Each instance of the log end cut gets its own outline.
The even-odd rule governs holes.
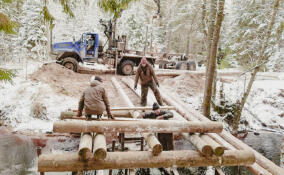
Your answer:
[[[205,145],[202,149],[202,154],[206,156],[212,156],[213,154],[213,150],[211,146],[209,145]]]
[[[221,147],[216,147],[214,151],[214,154],[217,156],[222,156],[224,153],[224,147],[219,146]]]
[[[154,156],[158,156],[163,150],[163,148],[161,144],[156,144],[152,149],[152,153]]]
[[[85,161],[87,161],[91,159],[92,158],[92,154],[90,150],[91,149],[86,148],[82,149],[81,149],[78,154],[79,154],[79,156],[80,160]]]
[[[106,150],[103,148],[98,148],[94,153],[94,159],[99,160],[104,160],[106,158],[107,154]]]

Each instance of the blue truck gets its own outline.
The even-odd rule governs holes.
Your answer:
[[[82,63],[86,62],[89,63],[96,62],[100,59],[105,60],[112,60],[113,67],[116,68],[118,73],[125,75],[129,75],[133,74],[135,66],[138,66],[144,54],[142,52],[130,50],[125,49],[126,43],[126,36],[116,39],[113,37],[113,33],[112,28],[105,24],[101,21],[102,25],[106,27],[104,32],[108,39],[109,44],[107,49],[105,51],[103,44],[100,42],[98,33],[92,33],[90,32],[82,34],[80,39],[77,42],[73,37],[73,42],[65,42],[53,43],[51,55],[56,58],[56,62],[76,72],[78,71],[80,62]],[[154,65],[156,57],[150,56],[146,56],[148,62]]]

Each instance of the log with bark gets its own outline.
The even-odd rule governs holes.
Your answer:
[[[78,119],[80,118],[78,117],[77,116],[77,111],[68,111],[64,112],[61,112],[60,118],[61,120],[68,119],[74,119],[78,118]],[[121,117],[130,118],[131,116],[130,112],[126,110],[122,110],[120,111],[113,111],[112,114],[113,117]],[[80,117],[83,121],[84,120],[87,118],[84,115],[84,113],[82,117]],[[105,117],[107,115],[105,111],[104,113]],[[93,118],[96,119],[96,117]]]
[[[195,134],[191,134],[193,135],[182,133],[184,134],[182,134],[184,138],[192,143],[197,149],[200,153],[207,157],[213,155],[213,150],[211,146],[206,142],[199,137],[199,135]]]
[[[92,134],[90,133],[82,133],[81,136],[80,144],[79,145],[79,149],[78,153],[80,160],[86,161],[92,158]]]
[[[223,130],[222,133],[215,134],[213,133],[209,133],[207,134],[217,142],[223,146],[229,149],[239,149],[252,151],[255,154],[256,158],[256,162],[255,164],[248,167],[253,173],[257,172],[257,174],[267,174],[267,175],[271,174],[280,175],[284,174],[284,169],[281,168],[275,164],[270,160],[266,158],[262,155],[232,135],[228,132]],[[188,120],[193,121],[210,121],[210,120],[190,107],[190,106],[186,105],[176,98],[171,98],[171,93],[166,90],[162,88],[162,92],[161,94],[163,98],[164,102],[165,100],[168,105],[171,105],[175,107],[179,114],[180,114],[185,118]]]
[[[213,139],[209,136],[205,134],[203,134],[201,135],[201,139],[202,139],[208,143],[212,148],[215,155],[218,156],[222,156],[224,152],[224,147],[219,144]]]
[[[101,133],[97,133],[94,137],[94,145],[93,149],[94,155],[94,159],[98,160],[102,160],[106,158],[107,154],[106,143],[106,139],[105,135]]]
[[[169,121],[165,120],[150,120],[128,121],[87,121],[79,120],[77,121],[58,121],[54,122],[53,127],[53,132],[66,133],[71,133],[94,132],[103,132],[101,133],[107,132],[130,133],[151,133],[155,132],[160,133],[170,133],[175,132],[180,133],[184,132],[185,133],[218,133],[222,132],[223,127],[221,122],[199,122],[177,121],[173,120]]]
[[[66,154],[51,154],[47,155],[43,154],[39,157],[38,164],[38,172],[52,172],[75,171],[93,170],[106,169],[119,169],[142,168],[148,168],[171,167],[191,167],[214,166],[237,166],[241,165],[245,166],[252,165],[255,160],[254,154],[250,151],[240,150],[236,151],[232,151],[228,150],[219,158],[215,156],[207,157],[201,156],[198,152],[190,150],[186,150],[182,151],[164,151],[158,156],[153,156],[151,152],[145,151],[116,152],[109,152],[104,160],[95,160],[94,158],[86,162],[79,160],[77,154],[70,153]]]

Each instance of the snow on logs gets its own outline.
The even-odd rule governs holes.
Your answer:
[[[158,156],[153,156],[151,152],[145,151],[114,152],[109,152],[104,160],[97,160],[94,158],[88,161],[80,161],[77,154],[70,153],[66,154],[52,154],[46,155],[44,154],[40,155],[38,162],[38,172],[52,172],[75,171],[91,170],[108,169],[121,169],[144,168],[175,167],[191,167],[214,166],[237,166],[241,165],[245,166],[252,165],[255,161],[255,156],[251,151],[241,150],[234,151],[230,150],[226,150],[223,156],[219,157],[213,156],[209,157],[201,156],[198,152],[190,150],[185,150],[181,151],[164,151]]]
[[[78,154],[80,159],[81,160],[85,161],[91,159],[92,157],[92,152],[91,154],[92,148],[92,134],[90,133],[82,133],[81,135],[81,139],[80,141]]]
[[[218,122],[195,122],[181,121],[169,120],[171,121],[163,120],[153,120],[119,121],[88,121],[78,120],[76,121],[58,121],[54,122],[53,127],[53,131],[60,133],[72,133],[93,132],[97,132],[101,133],[107,132],[130,133],[141,133],[146,132],[150,133],[154,132],[161,133],[170,133],[174,132],[183,133],[221,133],[223,128],[222,123]]]
[[[106,158],[107,152],[106,143],[106,139],[105,135],[101,133],[97,133],[94,137],[94,159],[98,160],[102,160]]]

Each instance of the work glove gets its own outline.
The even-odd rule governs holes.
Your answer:
[[[157,87],[159,87],[159,83],[156,83]]]
[[[108,115],[108,119],[115,119],[112,115]]]
[[[81,117],[82,116],[82,112],[78,112],[77,115],[77,117]]]
[[[134,85],[134,90],[138,89],[137,88],[137,85]]]

